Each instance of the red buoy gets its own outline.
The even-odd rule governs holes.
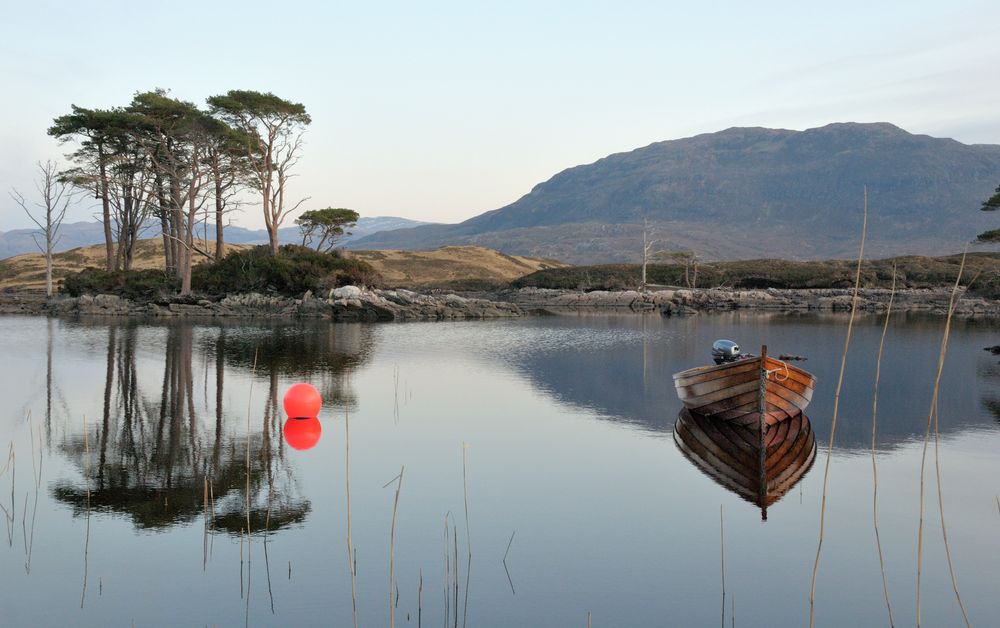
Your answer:
[[[315,417],[319,415],[322,403],[321,395],[317,389],[308,383],[298,383],[291,386],[286,392],[283,399],[283,404],[286,415],[291,418],[304,418]]]
[[[287,419],[283,429],[284,437],[289,446],[297,450],[307,450],[315,446],[318,442],[321,436],[322,429],[319,419],[315,417],[309,418],[291,418]]]

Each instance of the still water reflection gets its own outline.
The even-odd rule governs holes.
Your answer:
[[[1,525],[0,609],[8,626],[351,625],[352,605],[347,543],[347,416],[350,430],[350,489],[360,625],[387,625],[391,600],[396,623],[507,626],[584,625],[589,611],[595,625],[700,625],[720,621],[720,505],[725,516],[727,599],[741,625],[801,625],[807,615],[809,581],[817,536],[821,473],[809,471],[815,459],[823,461],[845,319],[836,316],[728,314],[687,318],[579,315],[496,322],[388,325],[151,323],[0,317],[0,392],[8,403],[0,421],[0,444],[10,444],[0,480]],[[998,615],[1000,447],[1000,366],[982,347],[998,343],[997,325],[957,321],[941,396],[941,460],[950,536],[964,600],[980,625]],[[887,624],[871,521],[871,391],[880,320],[858,324],[841,405],[817,604],[818,625]],[[767,468],[740,467],[744,452],[729,450],[715,429],[679,415],[671,373],[708,362],[710,343],[720,336],[809,357],[804,366],[820,380],[807,421],[769,446]],[[879,436],[880,513],[894,615],[901,624],[915,618],[916,529],[920,458],[942,319],[899,315],[890,328],[881,386]],[[295,381],[312,382],[324,395],[323,436],[316,448],[298,452],[283,441],[280,396]],[[923,595],[923,624],[949,626],[960,620],[946,571],[936,508],[927,513]],[[405,464],[393,551],[395,589],[389,590],[390,535],[396,475]]]

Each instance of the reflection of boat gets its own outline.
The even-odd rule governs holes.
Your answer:
[[[799,482],[812,466],[816,450],[815,437],[808,417],[801,413],[787,419],[761,433],[755,426],[743,426],[733,422],[719,421],[683,409],[674,427],[674,441],[682,453],[702,471],[721,485],[761,508],[763,520],[767,518],[766,510]]]
[[[729,341],[718,341],[722,343],[728,342],[734,351],[724,358],[716,357],[717,365],[699,367],[683,371],[673,376],[678,396],[687,408],[696,414],[736,422],[743,425],[757,425],[760,419],[759,412],[764,405],[764,423],[773,425],[801,413],[811,401],[816,379],[813,375],[788,363],[767,356],[766,346],[762,347],[761,356],[739,356],[739,347]],[[765,396],[761,400],[762,388]]]

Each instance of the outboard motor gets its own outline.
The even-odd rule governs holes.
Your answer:
[[[740,345],[730,340],[721,339],[714,342],[712,348],[712,357],[716,365],[735,361],[740,359],[741,353]]]

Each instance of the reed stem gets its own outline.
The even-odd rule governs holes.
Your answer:
[[[512,595],[517,595],[514,587],[506,561],[516,530],[513,530],[503,557],[502,561],[508,581],[512,591]]]
[[[811,580],[809,603],[809,627],[813,628],[814,624],[815,596],[816,584],[825,530],[825,517],[828,489],[829,472],[836,431],[839,408],[840,395],[842,390],[847,357],[857,308],[862,265],[867,228],[868,204],[867,185],[864,190],[863,220],[862,231],[851,308],[834,399],[834,405],[822,486],[819,537]]]
[[[467,455],[468,445],[462,442],[462,461],[464,501],[467,541],[467,551],[468,553],[466,575],[466,583],[463,607],[463,628],[467,625],[468,600],[471,577],[471,563],[472,559],[471,540],[471,529],[469,515],[468,486],[467,477]]]
[[[356,583],[356,571],[354,559],[354,551],[352,537],[352,520],[350,482],[350,447],[349,424],[349,409],[345,409],[345,478],[347,517],[347,536],[346,540],[347,544],[349,568],[351,579],[352,615],[353,627],[358,628],[357,598]]]
[[[390,536],[390,557],[389,582],[390,628],[394,628],[395,614],[395,606],[393,598],[395,589],[394,558],[395,533],[399,498],[405,467],[402,467],[398,477],[393,506]]]
[[[722,605],[721,624],[722,628],[725,628],[725,622],[726,604],[725,606],[726,596],[725,565],[724,525],[723,505],[720,503],[720,546],[721,568],[722,598]]]
[[[951,323],[956,303],[957,295],[967,256],[963,254],[960,267],[951,295],[944,330],[940,347],[935,378],[924,438],[920,470],[918,539],[917,556],[916,597],[916,626],[921,627],[922,617],[921,612],[922,574],[925,486],[925,470],[927,454],[932,426],[937,412],[940,385],[950,333]],[[967,626],[969,622],[959,596],[959,601]],[[949,550],[949,569],[951,569],[950,552]]]
[[[873,477],[873,524],[882,580],[884,596],[886,602],[890,628],[894,628],[894,621],[891,606],[883,553],[878,523],[878,480],[876,456],[877,416],[878,397],[881,367],[884,345],[893,305],[896,285],[896,267],[894,263],[891,290],[877,355],[872,410],[871,457]]]
[[[88,430],[85,415],[83,415],[84,459],[84,475],[86,502],[86,528],[84,558],[84,570],[83,583],[81,595],[80,608],[84,607],[87,584],[89,557],[90,508],[91,506],[91,495],[89,485],[89,476],[90,462]]]

